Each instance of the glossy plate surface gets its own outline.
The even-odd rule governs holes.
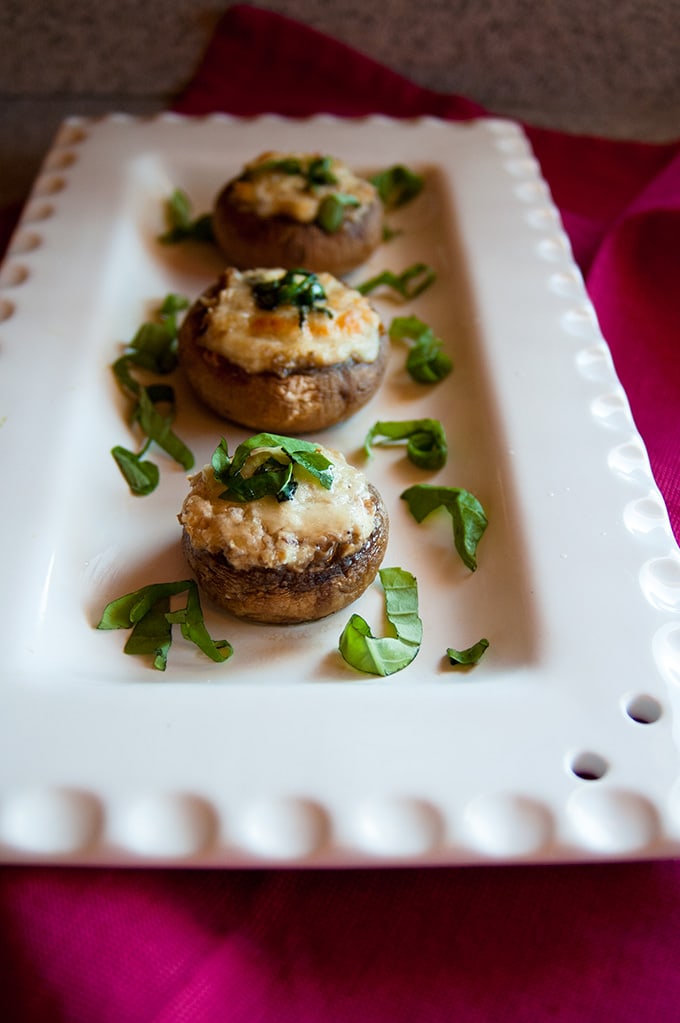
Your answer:
[[[648,461],[548,190],[522,131],[511,122],[361,121],[157,117],[149,120],[66,121],[43,167],[0,275],[0,439],[5,483],[1,542],[3,671],[0,680],[0,857],[7,862],[224,865],[472,864],[676,856],[680,850],[680,787],[675,713],[680,672],[680,558]],[[397,315],[416,314],[442,338],[455,366],[452,375],[434,388],[411,384],[404,370],[405,347],[393,343],[387,381],[372,403],[348,423],[317,437],[362,467],[386,498],[393,525],[385,565],[401,565],[417,575],[425,635],[418,657],[407,669],[385,680],[349,670],[336,649],[349,610],[310,626],[275,628],[242,623],[206,608],[207,627],[236,648],[231,661],[217,666],[176,637],[165,674],[122,652],[126,634],[94,629],[106,602],[145,583],[185,578],[176,517],[187,489],[185,473],[158,451],[161,485],[149,498],[131,498],[108,451],[116,444],[134,446],[109,367],[142,322],[171,290],[193,298],[219,273],[220,259],[208,246],[161,247],[164,201],[176,186],[188,192],[197,213],[207,210],[221,184],[262,149],[332,152],[366,174],[400,162],[424,173],[427,186],[419,198],[388,219],[397,232],[350,281],[425,261],[437,270],[436,285],[408,303],[377,292],[373,298],[387,325]],[[421,480],[468,488],[480,499],[490,519],[474,575],[463,567],[453,549],[450,520],[443,513],[416,525],[399,494]],[[379,448],[369,463],[360,454],[364,436],[376,420],[426,417],[442,419],[451,445],[448,465],[434,477],[413,469],[401,448]],[[202,465],[223,434],[233,446],[248,435],[201,410],[177,374],[178,430]],[[484,658],[471,672],[451,669],[445,649],[467,647],[485,635],[491,644]],[[383,597],[377,582],[352,608],[383,633]]]

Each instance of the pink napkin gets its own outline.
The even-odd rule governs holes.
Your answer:
[[[371,871],[168,871],[11,867],[0,870],[0,1017],[14,1023],[433,1023],[594,1023],[680,1020],[680,865],[673,862],[608,865]],[[559,206],[670,511],[676,535],[680,534],[680,366],[677,282],[680,278],[680,144],[653,146],[576,137],[530,128],[528,132]],[[198,74],[175,107],[186,114],[222,110],[244,115],[272,111],[296,117],[322,111],[350,116],[370,112],[462,118],[485,115],[473,102],[424,90],[341,45],[287,19],[248,7],[233,7],[225,14]]]

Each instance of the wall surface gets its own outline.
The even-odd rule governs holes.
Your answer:
[[[356,0],[259,0],[258,6],[278,11],[338,38],[418,82],[437,90],[467,95],[496,112],[570,131],[654,140],[680,137],[680,3],[676,0],[419,0],[384,0],[377,5]],[[164,108],[192,75],[228,2],[197,0],[119,0],[115,3],[79,0],[0,0],[0,203],[22,200],[61,119],[70,114],[94,114],[116,110],[145,114]]]

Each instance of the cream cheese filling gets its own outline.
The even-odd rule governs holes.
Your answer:
[[[364,546],[376,526],[376,505],[366,477],[348,463],[340,453],[318,447],[333,462],[333,485],[329,491],[296,466],[295,475],[298,486],[291,501],[278,502],[273,495],[243,503],[219,498],[225,487],[215,477],[212,467],[208,465],[190,478],[190,491],[185,500],[179,518],[194,548],[222,554],[236,570],[247,570],[255,568],[303,570],[356,552]]]
[[[377,195],[375,187],[368,181],[357,176],[340,160],[331,157],[330,169],[336,182],[310,186],[304,174],[293,174],[270,168],[265,165],[285,160],[297,160],[305,167],[321,154],[265,152],[244,167],[245,175],[232,183],[232,196],[237,205],[250,210],[260,217],[287,216],[301,223],[313,223],[318,215],[320,204],[326,196],[339,192],[353,196],[361,203],[358,207],[346,209],[347,219],[355,219],[363,215],[367,206],[375,200]]]
[[[204,331],[197,340],[200,345],[238,365],[249,373],[272,372],[287,373],[308,369],[329,367],[351,360],[370,363],[375,361],[379,353],[381,330],[380,318],[366,298],[327,273],[317,274],[326,294],[324,305],[331,315],[318,309],[308,312],[301,322],[298,307],[282,305],[270,311],[258,308],[253,298],[252,284],[259,280],[272,280],[284,275],[284,269],[259,269],[242,272],[231,268],[224,272],[221,291],[208,304]]]

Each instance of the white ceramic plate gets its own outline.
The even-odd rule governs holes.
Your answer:
[[[113,116],[97,122],[71,120],[63,126],[36,185],[0,277],[0,441],[3,463],[0,725],[0,854],[5,861],[219,865],[540,862],[677,855],[680,848],[678,750],[673,720],[680,669],[680,558],[638,434],[546,186],[521,129],[498,119],[472,123],[256,119],[162,117],[149,121]],[[108,451],[116,444],[133,445],[109,367],[140,324],[170,290],[194,297],[216,276],[221,262],[209,248],[159,246],[164,200],[177,185],[188,192],[197,213],[208,209],[219,185],[265,148],[330,151],[367,173],[402,162],[425,174],[425,193],[389,221],[401,230],[352,280],[426,260],[438,271],[436,286],[408,304],[375,297],[385,319],[414,312],[443,338],[456,366],[447,381],[431,389],[410,383],[404,371],[405,350],[394,344],[388,378],[380,395],[352,421],[319,437],[357,461],[366,430],[377,420],[433,416],[445,422],[452,453],[435,481],[473,490],[490,517],[475,575],[465,570],[454,553],[450,520],[443,514],[417,526],[398,495],[423,477],[398,450],[379,449],[365,469],[387,499],[393,525],[385,565],[402,565],[417,574],[425,637],[415,662],[388,680],[357,674],[341,661],[336,645],[349,611],[306,627],[274,628],[245,624],[205,609],[210,632],[234,643],[234,658],[218,666],[176,638],[165,674],[122,652],[126,634],[94,629],[105,602],[148,582],[184,578],[176,516],[186,491],[185,474],[158,452],[162,484],[149,498],[131,498]],[[246,435],[201,410],[178,377],[178,431],[203,463],[223,432],[232,446]],[[455,672],[444,657],[448,646],[463,648],[483,636],[491,641],[487,655],[473,671]],[[376,583],[353,608],[383,632],[383,598]]]

